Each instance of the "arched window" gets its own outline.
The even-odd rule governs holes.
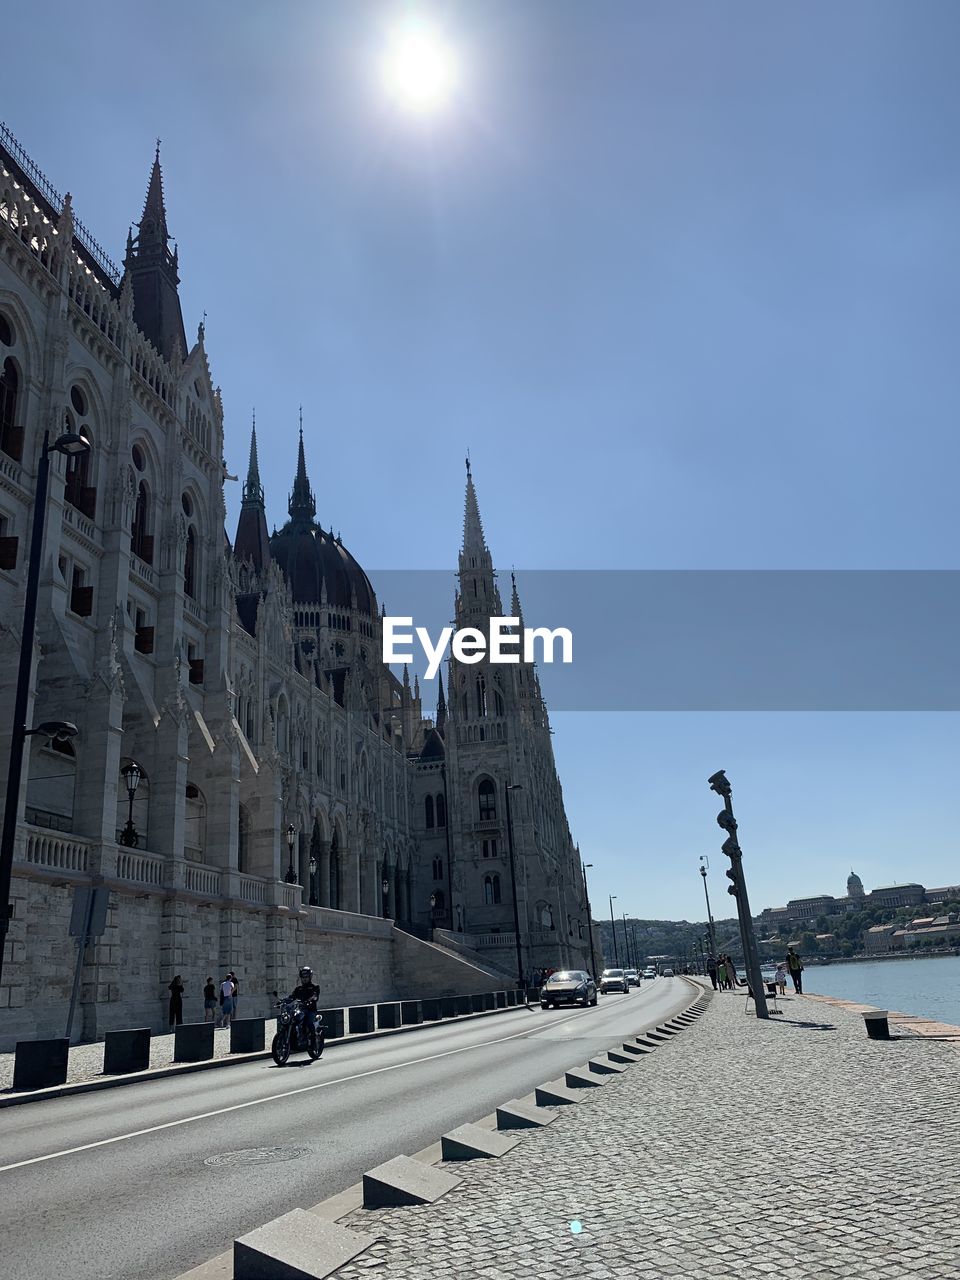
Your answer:
[[[205,830],[206,808],[204,796],[195,784],[188,782],[185,789],[184,842],[184,858],[196,861],[203,861],[205,846]]]
[[[501,900],[501,884],[499,874],[494,874],[492,877],[493,899],[493,904],[500,904]]]
[[[436,823],[437,827],[445,827],[446,823],[445,799],[442,793],[436,795]]]
[[[434,828],[434,806],[433,797],[428,795],[425,799],[425,825],[428,830]]]
[[[442,858],[434,858],[432,866],[433,878],[436,882],[444,879],[443,864]]]
[[[196,600],[197,554],[197,538],[194,526],[190,525],[187,532],[186,547],[184,566],[184,593],[191,598]]]
[[[502,690],[502,682],[500,674],[498,672],[495,677],[494,698],[494,709],[496,717],[502,717],[505,713],[505,705]]]
[[[433,895],[434,901],[434,910],[439,911],[445,907],[445,897],[443,891],[438,889],[434,891]]]
[[[77,761],[75,748],[71,740],[34,737],[30,746],[30,769],[26,790],[25,821],[31,824],[67,832],[72,832]]]
[[[0,379],[0,449],[9,456],[19,461],[22,457],[23,431],[17,421],[17,405],[19,386],[19,379],[16,367],[12,359],[6,358],[3,363]]]
[[[149,499],[147,487],[144,481],[139,482],[131,534],[131,551],[148,564],[152,564],[153,556],[153,539],[148,534],[149,512]]]
[[[483,888],[484,890],[484,905],[493,905],[494,901],[493,877],[487,874],[484,878]]]
[[[476,677],[476,712],[478,717],[482,717],[486,715],[486,688],[485,679],[482,673]]]
[[[494,820],[496,816],[496,801],[494,784],[488,777],[479,782],[478,791],[478,805],[479,817],[480,821]]]

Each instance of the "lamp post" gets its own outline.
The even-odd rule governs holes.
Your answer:
[[[316,873],[319,865],[315,853],[311,850],[309,861],[310,879],[310,884],[309,901],[310,905],[318,905],[319,901],[316,882]]]
[[[131,760],[122,768],[120,772],[126,788],[128,797],[128,816],[126,824],[118,838],[120,844],[126,847],[135,848],[139,842],[139,836],[133,822],[133,808],[135,796],[142,777],[143,771],[140,765],[135,761]]]
[[[588,864],[581,862],[584,885],[585,902],[588,918],[588,929],[590,952],[590,968],[591,976],[596,977],[596,960],[592,927],[592,914],[589,895],[586,872],[587,868],[592,868],[594,864]]]
[[[383,918],[389,918],[389,913],[388,899],[389,891],[389,880],[385,877],[381,881],[382,899],[382,914]]]
[[[518,989],[525,988],[523,960],[520,931],[520,923],[515,858],[512,830],[512,824],[510,798],[511,791],[517,791],[522,789],[522,785],[506,783],[505,788],[505,799],[507,830],[515,930],[516,958],[518,981]]]
[[[618,895],[609,895],[611,925],[613,933],[614,956],[615,960],[615,967],[619,968],[620,966],[618,950],[613,902]]]
[[[26,578],[21,640],[2,831],[0,835],[0,971],[1,975],[10,915],[10,895],[24,748],[27,734],[26,717],[31,678],[38,591],[51,451],[70,457],[89,451],[89,444],[81,435],[71,432],[63,433],[51,445],[49,431],[45,431],[38,465],[31,531],[30,551]]]
[[[709,943],[712,963],[716,966],[717,960],[715,928],[711,910],[707,882],[707,872],[709,868],[709,860],[705,855],[701,855],[699,872],[702,877],[707,910],[709,935]]]
[[[297,873],[294,865],[293,854],[297,833],[294,826],[291,822],[287,827],[286,832],[286,840],[288,848],[289,865],[285,877],[285,882],[291,884],[297,884]]]

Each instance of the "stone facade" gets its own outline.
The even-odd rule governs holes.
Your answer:
[[[535,668],[450,669],[451,707],[441,701],[436,724],[423,718],[418,688],[381,663],[381,621],[373,588],[340,539],[321,527],[308,477],[302,424],[288,522],[270,537],[253,430],[239,526],[232,544],[225,531],[224,409],[207,360],[203,324],[188,351],[177,291],[179,263],[168,233],[159,154],[153,162],[144,209],[119,271],[8,133],[0,144],[0,707],[13,708],[33,496],[44,433],[80,432],[91,445],[78,459],[52,454],[43,538],[33,680],[26,724],[68,719],[80,729],[69,742],[33,735],[24,764],[10,922],[0,999],[0,1041],[62,1027],[77,954],[68,930],[75,886],[95,883],[111,891],[106,933],[85,952],[80,1006],[85,1035],[122,1025],[162,1025],[167,986],[176,973],[187,980],[187,1010],[207,974],[237,971],[247,1012],[266,1012],[272,990],[291,986],[299,963],[311,961],[333,1001],[432,993],[397,988],[397,974],[421,974],[448,991],[502,972],[514,940],[505,785],[514,783],[512,825],[525,964],[585,963],[587,928],[579,857],[568,830]],[[501,609],[470,476],[457,613],[465,619],[464,575],[481,554],[486,604]],[[390,920],[423,937],[439,925],[456,935],[445,957],[410,960],[411,939],[396,940]],[[11,714],[0,717],[0,767],[7,775]],[[133,763],[141,779],[131,799],[127,783]],[[472,707],[478,676],[488,692]]]

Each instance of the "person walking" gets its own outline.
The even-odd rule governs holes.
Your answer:
[[[234,1009],[234,986],[233,979],[227,974],[220,986],[220,996],[221,1016],[220,1027],[225,1028],[229,1026]]]
[[[239,984],[235,972],[231,970],[227,973],[233,984],[233,1018],[236,1019],[238,1012],[239,988]]]
[[[802,972],[804,967],[801,959],[792,946],[789,946],[785,962],[793,982],[794,988],[796,994],[802,994]]]
[[[720,990],[727,990],[727,980],[726,959],[724,955],[720,955],[717,966],[717,971]]]
[[[716,962],[711,958],[707,967],[707,971],[711,981],[714,990],[718,990],[718,967]]]
[[[784,996],[786,991],[786,983],[787,973],[785,963],[781,962],[778,966],[775,975],[775,982],[779,996]]]
[[[169,1004],[169,1024],[171,1029],[183,1023],[182,1001],[184,989],[184,985],[181,975],[176,975],[168,988],[170,993]]]
[[[218,998],[217,987],[213,980],[212,976],[207,976],[203,991],[204,1003],[204,1022],[212,1021],[216,1022],[217,1018]]]

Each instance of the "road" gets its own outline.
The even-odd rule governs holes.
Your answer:
[[[423,1149],[452,1127],[481,1115],[678,1011],[692,1000],[691,987],[680,979],[660,979],[626,995],[604,995],[595,1009],[547,1011],[523,1009],[458,1023],[430,1024],[410,1033],[361,1042],[332,1044],[316,1064],[298,1054],[283,1068],[259,1062],[0,1110],[0,1235],[3,1239],[3,1274],[14,1280],[168,1280],[230,1247],[235,1237],[295,1207],[308,1207],[359,1181],[363,1172],[394,1156]]]

